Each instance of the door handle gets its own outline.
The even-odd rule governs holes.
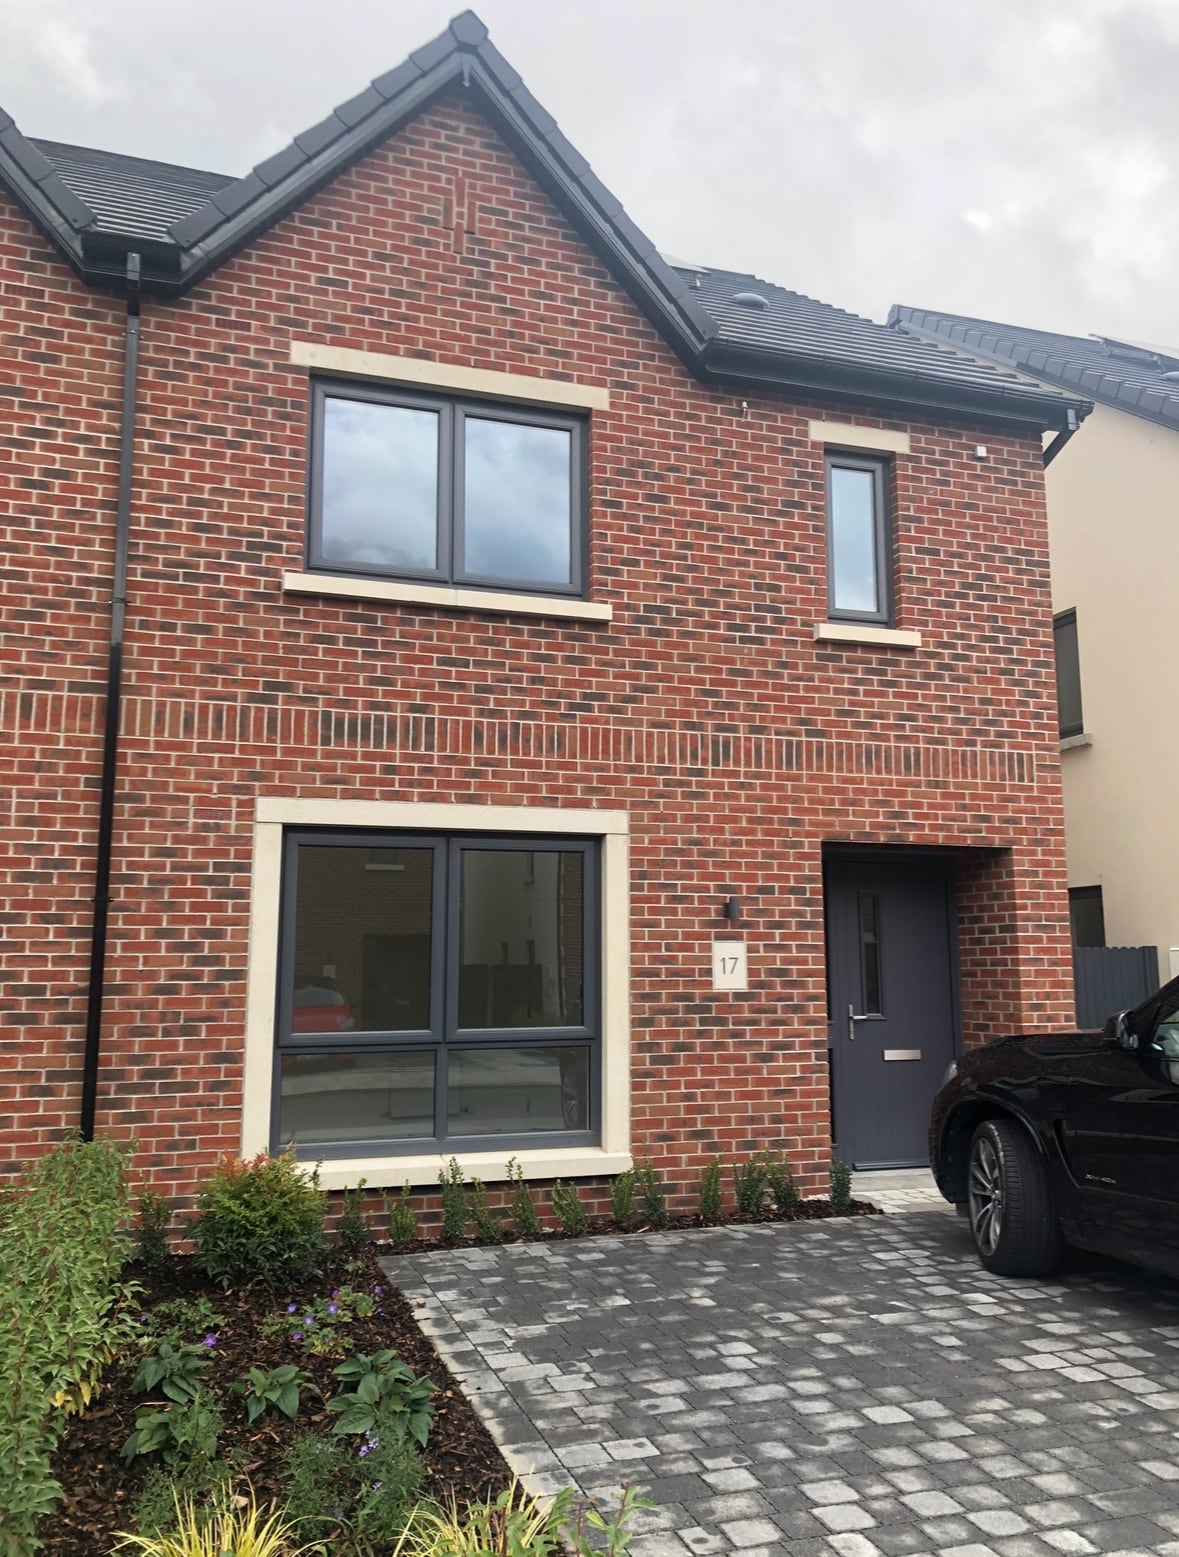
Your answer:
[[[854,1011],[854,1005],[849,1004],[848,1011],[848,1037],[849,1041],[854,1041],[855,1037],[855,1023],[867,1019],[864,1015],[857,1015]]]

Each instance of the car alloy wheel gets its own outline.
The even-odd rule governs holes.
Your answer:
[[[998,1246],[1002,1231],[1003,1215],[1003,1190],[1001,1169],[997,1153],[991,1139],[980,1135],[975,1141],[969,1168],[968,1193],[969,1221],[979,1251],[993,1255]]]

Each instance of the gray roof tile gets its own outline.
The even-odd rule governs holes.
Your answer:
[[[32,143],[67,186],[98,218],[95,230],[166,242],[170,224],[207,205],[213,194],[236,181],[226,176],[154,161],[39,139]]]

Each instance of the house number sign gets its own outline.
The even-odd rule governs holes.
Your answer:
[[[712,988],[717,991],[735,990],[743,991],[748,989],[748,971],[746,942],[737,940],[714,940],[713,945],[713,973]]]

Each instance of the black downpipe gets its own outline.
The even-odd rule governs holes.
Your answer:
[[[82,1083],[80,1126],[82,1140],[89,1141],[94,1138],[110,894],[116,776],[121,715],[123,657],[140,332],[140,255],[134,252],[127,257],[125,347],[117,497],[115,559],[108,656],[94,902]]]

